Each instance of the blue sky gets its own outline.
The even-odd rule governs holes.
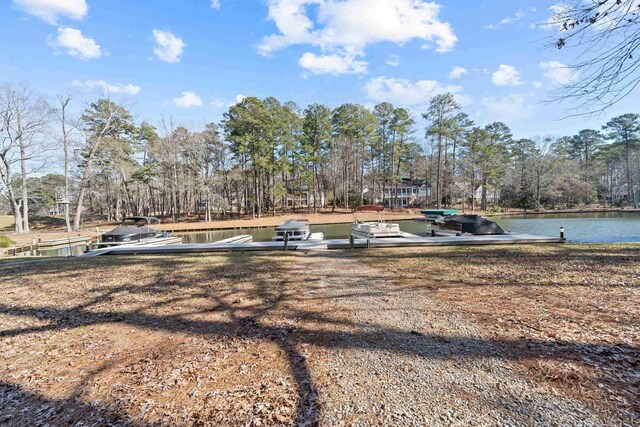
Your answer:
[[[167,1],[81,0],[13,0],[0,3],[0,83],[27,83],[50,97],[71,89],[79,99],[91,100],[108,87],[113,97],[130,102],[137,117],[158,124],[161,117],[173,117],[175,122],[197,127],[221,119],[226,108],[242,96],[274,96],[283,101],[292,100],[303,106],[315,101],[334,107],[349,101],[371,106],[384,100],[412,108],[416,115],[423,111],[430,95],[447,90],[453,91],[467,113],[481,125],[493,120],[505,121],[518,137],[570,134],[584,128],[601,126],[610,116],[638,110],[637,91],[601,117],[563,119],[565,107],[542,102],[557,82],[573,78],[561,65],[572,61],[566,54],[543,46],[550,32],[534,25],[548,20],[553,2],[516,0],[441,0],[435,3],[417,0],[224,0]]]

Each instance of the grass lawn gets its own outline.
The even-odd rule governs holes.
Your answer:
[[[455,312],[461,322],[477,323],[497,360],[507,360],[521,376],[551,388],[560,396],[576,399],[606,419],[635,423],[639,420],[640,276],[640,245],[559,245],[541,246],[388,249],[297,253],[241,253],[171,256],[82,258],[0,265],[0,412],[11,425],[71,425],[77,422],[137,426],[166,425],[314,425],[330,407],[317,404],[317,396],[350,380],[350,372],[334,373],[323,365],[331,353],[353,345],[407,353],[415,340],[434,340],[435,345],[449,345],[450,338],[431,338],[425,323],[413,330],[381,329],[375,318],[355,327],[348,322],[355,314],[327,289],[338,280],[343,298],[361,298],[352,294],[348,283],[355,283],[364,270],[393,284],[391,292],[368,294],[382,304],[395,293],[407,293],[434,299]],[[345,257],[354,270],[336,270]],[[453,369],[457,359],[437,361]]]
[[[4,215],[0,215],[0,232],[10,232],[14,231],[14,217],[12,216]]]

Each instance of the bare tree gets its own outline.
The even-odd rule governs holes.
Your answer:
[[[71,119],[68,114],[68,106],[72,99],[71,95],[67,94],[63,95],[59,94],[57,97],[59,107],[56,111],[56,115],[60,123],[61,129],[61,143],[63,148],[64,162],[64,180],[65,184],[64,189],[64,197],[66,201],[68,201],[70,196],[69,191],[69,153],[70,137],[79,127],[80,121]],[[69,206],[68,202],[65,206],[65,219],[67,231],[71,229],[69,213]]]
[[[0,172],[3,182],[8,189],[9,195],[14,213],[17,232],[29,232],[29,209],[27,179],[30,174],[29,167],[29,162],[35,159],[42,151],[42,142],[39,138],[42,134],[50,118],[51,110],[45,99],[37,95],[24,86],[16,88],[10,86],[6,86],[1,89],[0,98],[0,110],[1,118],[0,131],[2,135],[2,145],[0,149],[0,158],[2,165]],[[20,165],[20,200],[19,202],[12,167],[15,163]]]
[[[560,34],[552,40],[554,46],[564,51],[577,50],[576,60],[567,66],[567,71],[573,74],[560,87],[552,93],[552,100],[571,99],[575,106],[576,115],[580,115],[601,112],[630,94],[640,82],[640,55],[637,51],[640,46],[640,2],[636,0],[573,0],[564,4],[553,6],[554,15],[544,24],[558,30]]]

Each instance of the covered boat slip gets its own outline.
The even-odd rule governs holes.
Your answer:
[[[352,247],[350,240],[346,239],[339,239],[312,241],[300,241],[288,242],[287,250],[317,250],[363,248],[407,247],[426,246],[448,246],[530,244],[564,243],[566,239],[515,233],[507,233],[502,235],[480,236],[469,236],[423,237],[412,235],[406,237],[373,239],[354,239]],[[267,242],[223,243],[187,244],[147,246],[143,245],[115,247],[102,249],[90,252],[82,256],[117,255],[146,254],[196,253],[215,252],[250,251],[285,251],[285,242]]]

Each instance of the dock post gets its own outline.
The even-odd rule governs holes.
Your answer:
[[[349,240],[350,249],[353,249],[354,247],[354,239],[353,235],[350,235]]]
[[[564,236],[564,227],[560,227],[560,238],[562,239],[566,238]]]
[[[431,229],[430,233],[431,237],[436,237],[436,234],[434,229]]]
[[[284,238],[284,251],[287,251],[288,249],[289,234],[285,231]]]
[[[368,250],[370,247],[370,240],[371,239],[367,238],[367,246],[366,246]]]

